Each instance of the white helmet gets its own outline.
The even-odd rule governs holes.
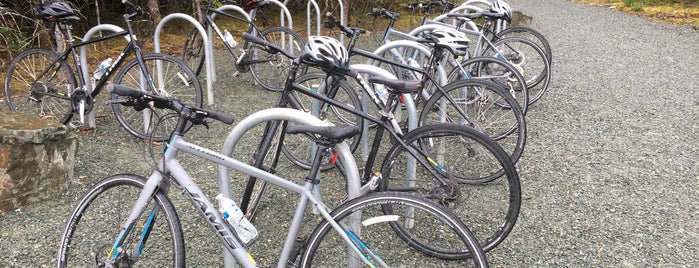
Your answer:
[[[454,54],[459,54],[468,53],[468,49],[470,41],[465,35],[465,34],[453,28],[447,27],[440,27],[431,31],[430,35],[437,38],[437,44],[448,47],[452,52]]]
[[[498,0],[496,0],[491,4],[490,8],[490,12],[502,14],[505,16],[505,20],[510,21],[511,21],[512,17],[512,10],[510,6],[506,3],[502,1]]]
[[[311,59],[327,67],[333,67],[346,68],[349,61],[349,56],[347,50],[339,40],[330,37],[322,36],[310,36],[304,48],[304,54],[310,56]]]

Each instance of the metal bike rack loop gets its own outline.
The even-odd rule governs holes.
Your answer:
[[[282,120],[295,122],[300,124],[320,126],[330,125],[316,117],[299,110],[284,108],[271,108],[265,110],[259,111],[248,116],[236,124],[227,137],[223,145],[222,154],[231,156],[236,145],[245,133],[259,124],[264,122],[271,121]],[[344,142],[335,145],[334,150],[338,153],[339,158],[346,170],[348,198],[355,198],[361,195],[361,180],[356,163],[349,146]],[[219,190],[222,195],[229,198],[231,197],[230,188],[230,172],[229,168],[219,165],[219,173],[220,179],[219,186]],[[235,262],[231,254],[224,250],[224,267],[234,267]]]
[[[202,38],[204,45],[206,67],[206,76],[207,92],[208,104],[210,105],[214,104],[213,82],[214,78],[212,74],[212,69],[209,67],[213,65],[211,62],[213,58],[213,52],[210,48],[209,41],[206,37],[206,32],[199,22],[192,17],[188,15],[180,13],[174,13],[168,15],[161,20],[156,27],[154,35],[154,41],[155,53],[160,53],[160,35],[164,26],[164,24],[174,19],[183,19],[191,23],[199,32]],[[162,67],[159,61],[156,64],[156,72],[159,77],[162,76]],[[161,77],[158,81],[162,81]]]
[[[90,77],[90,73],[87,68],[87,46],[80,46],[80,57],[81,67],[83,75],[83,78],[89,94],[93,88],[93,86]],[[101,24],[90,28],[84,36],[82,41],[85,42],[89,41],[95,33],[103,31],[122,32],[125,30],[118,26],[110,24]],[[95,115],[94,114],[94,108],[88,115],[88,127],[96,127]],[[123,37],[126,39],[127,43],[130,41],[130,37],[127,35]]]
[[[311,5],[313,6],[316,12],[316,35],[320,36],[321,34],[321,14],[320,9],[316,1],[314,0],[309,0],[308,4],[307,5],[307,32],[308,36],[312,36],[311,25],[312,25],[311,18]]]

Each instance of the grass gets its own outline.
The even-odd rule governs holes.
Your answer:
[[[668,23],[690,25],[699,30],[699,1],[695,0],[570,0],[572,1],[597,6],[602,6],[613,7],[618,10],[637,15]]]

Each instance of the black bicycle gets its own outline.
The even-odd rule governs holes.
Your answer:
[[[62,2],[49,2],[40,8],[39,18],[57,25],[66,38],[68,48],[60,55],[46,49],[34,48],[22,52],[10,63],[4,83],[5,97],[11,111],[30,113],[54,119],[64,124],[84,125],[84,117],[93,110],[95,99],[114,74],[113,82],[141,89],[146,92],[163,96],[175,96],[183,101],[201,108],[202,102],[202,92],[200,84],[193,72],[181,60],[165,54],[143,54],[131,23],[137,19],[145,19],[150,21],[150,15],[140,7],[126,0],[122,0],[128,12],[124,16],[127,30],[84,42],[75,42],[71,30],[71,22],[79,19],[68,5]],[[157,141],[167,140],[170,130],[175,128],[176,120],[160,120],[163,114],[158,114],[159,110],[143,109],[137,111],[133,109],[122,109],[118,104],[112,104],[112,110],[117,120],[128,132],[137,137]],[[77,50],[80,47],[119,37],[126,37],[128,42],[121,53],[112,64],[106,60],[92,76],[95,80],[94,89],[89,88]],[[120,96],[112,94],[111,98],[117,102]],[[79,120],[70,122],[75,115],[79,115]],[[131,54],[135,54],[135,58],[126,61]],[[77,80],[74,74],[77,70]]]
[[[422,81],[404,81],[373,77],[366,82],[357,71],[349,68],[346,61],[324,61],[305,53],[294,59],[277,107],[304,107],[296,95],[310,96],[318,102],[316,107],[334,107],[365,119],[377,126],[369,157],[364,166],[362,180],[365,191],[399,191],[414,192],[444,205],[466,222],[480,240],[484,250],[491,250],[504,239],[513,228],[520,209],[521,199],[519,177],[510,157],[497,143],[483,133],[462,124],[440,123],[424,125],[404,134],[392,112],[402,93],[415,93],[421,89]],[[272,121],[265,126],[261,142],[251,162],[257,167],[273,173],[284,149],[288,146],[306,148],[308,141],[305,135],[286,133],[287,121]],[[339,84],[346,76],[357,79],[364,90],[371,91],[369,96],[380,112],[378,117],[359,109],[332,98],[340,89]],[[240,205],[250,218],[254,216],[266,187],[266,183],[257,183],[256,177],[250,177]],[[306,64],[321,68],[327,75],[323,92],[318,92],[297,82],[297,70]],[[280,52],[291,58],[291,54],[281,48],[250,35],[242,35],[245,39],[267,50]],[[484,173],[490,173],[503,170],[503,178],[480,184],[469,184],[469,178],[480,178]],[[382,84],[388,88],[389,95],[386,104],[369,88],[368,84]],[[380,171],[373,168],[378,155],[384,151],[385,155]],[[429,242],[417,242],[417,247],[427,251],[435,250]],[[468,257],[468,253],[457,253],[454,258]],[[385,131],[390,135],[389,142],[382,138]],[[317,41],[312,37],[308,41],[309,45]],[[485,81],[472,80],[476,83],[489,84]]]

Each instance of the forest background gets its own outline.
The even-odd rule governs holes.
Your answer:
[[[0,69],[0,73],[4,73],[11,59],[23,50],[33,47],[51,48],[49,40],[49,31],[41,20],[36,18],[36,12],[40,4],[47,0],[12,1],[0,0]],[[607,7],[661,21],[678,24],[687,24],[699,30],[699,0],[569,0],[587,4]],[[121,1],[105,0],[66,0],[76,11],[81,20],[73,25],[74,35],[79,37],[92,27],[101,23],[123,25],[124,6]],[[223,5],[222,0],[198,0],[192,1],[170,0],[131,0],[132,2],[145,8],[152,14],[154,26],[165,16],[172,13],[180,13],[189,14],[196,19],[200,20],[202,7],[206,7],[209,1],[213,1],[214,6]],[[351,8],[345,8],[349,24],[356,25],[366,20],[366,13],[376,6],[403,13],[410,12],[405,8],[407,0],[351,0]],[[167,43],[171,43],[175,51],[190,28],[184,26],[180,23],[167,24],[168,29],[163,41],[165,47],[164,51],[167,52]],[[295,18],[305,22],[306,7],[307,1],[289,0],[287,6]],[[316,0],[323,14],[328,11],[338,15],[339,5],[337,0]],[[410,20],[410,17],[421,17],[421,14],[410,14],[413,16],[402,16],[402,20]],[[345,7],[349,6],[349,0],[342,0]],[[90,54],[90,57],[101,58],[101,55]],[[398,25],[407,25],[408,23],[404,21]],[[516,10],[516,4],[512,7]]]

